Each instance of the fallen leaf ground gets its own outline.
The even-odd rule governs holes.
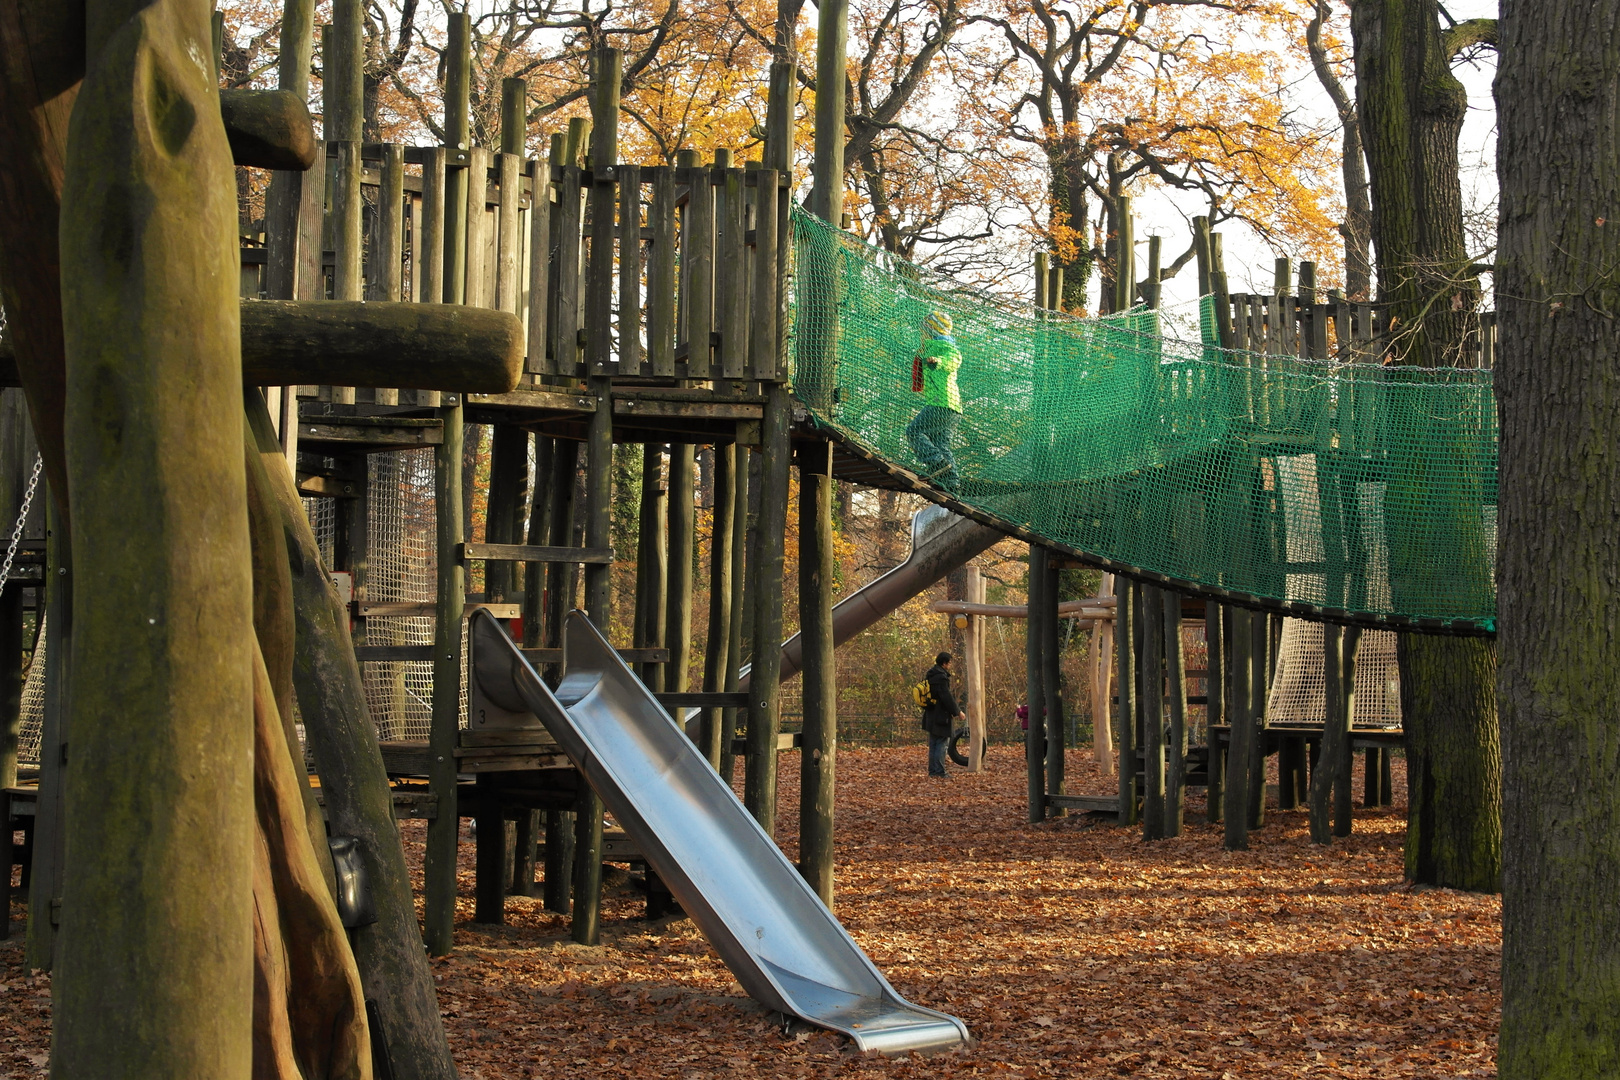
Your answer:
[[[1274,810],[1245,853],[1225,853],[1195,794],[1183,837],[1143,844],[1137,832],[1074,818],[1033,826],[1025,823],[1022,761],[993,749],[988,772],[927,781],[921,748],[839,751],[837,914],[903,996],[962,1017],[977,1041],[970,1050],[927,1058],[883,1059],[858,1055],[832,1034],[782,1023],[750,1002],[689,920],[647,922],[632,882],[613,888],[605,901],[602,945],[588,949],[569,942],[566,920],[527,898],[509,898],[505,927],[473,925],[471,845],[464,845],[457,953],[432,965],[461,1075],[488,1080],[547,1077],[997,1077],[1330,1078],[1493,1077],[1499,1005],[1500,907],[1498,899],[1445,891],[1410,892],[1402,883],[1403,809],[1357,812],[1355,835],[1326,849],[1309,844],[1304,812]],[[20,933],[0,947],[0,1067],[21,1078],[41,1075],[48,1043],[48,979],[21,970]],[[797,826],[797,760],[781,757],[779,832],[791,857]],[[1068,790],[1102,794],[1114,783],[1073,753]],[[407,850],[418,860],[423,827],[406,823]],[[1397,760],[1396,803],[1405,802]]]

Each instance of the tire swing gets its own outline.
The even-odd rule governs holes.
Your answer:
[[[952,735],[948,750],[950,758],[955,764],[966,767],[969,763],[969,758],[965,748],[968,743],[970,733],[968,727],[962,727],[955,730]],[[981,761],[990,744],[987,735],[981,747]]]

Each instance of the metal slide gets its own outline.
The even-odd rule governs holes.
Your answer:
[[[493,616],[480,610],[471,617],[472,674],[482,695],[510,714],[533,713],[556,739],[747,992],[764,1006],[849,1036],[860,1049],[891,1053],[949,1049],[969,1040],[966,1027],[958,1018],[911,1004],[900,997],[652,695],[581,612],[569,613],[565,636],[565,677],[554,696]]]
[[[1003,538],[1008,534],[957,514],[941,506],[929,504],[912,516],[912,548],[903,562],[838,602],[832,612],[834,647],[842,645]],[[785,682],[801,669],[803,648],[800,635],[796,634],[782,644],[780,680]],[[740,689],[749,689],[748,666],[744,668]]]

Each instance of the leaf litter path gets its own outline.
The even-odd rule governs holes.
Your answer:
[[[688,920],[644,921],[640,894],[628,883],[609,891],[601,946],[586,949],[568,941],[566,920],[523,896],[508,899],[506,927],[472,925],[471,845],[464,845],[456,955],[433,966],[460,1073],[467,1078],[598,1077],[1064,1077],[1493,1077],[1499,1005],[1499,900],[1445,890],[1411,892],[1402,884],[1403,811],[1357,811],[1355,835],[1326,849],[1309,844],[1304,813],[1271,810],[1247,852],[1226,853],[1195,795],[1182,838],[1143,844],[1139,832],[1073,818],[1036,826],[1025,824],[1023,763],[997,747],[986,774],[927,781],[921,748],[839,751],[837,914],[903,996],[962,1017],[977,1040],[967,1051],[925,1058],[887,1059],[858,1055],[832,1034],[799,1026],[789,1029],[749,1001]],[[44,1036],[38,984],[28,984],[15,945],[5,947],[0,1004],[8,1035],[0,1065],[35,1077]],[[782,755],[780,833],[791,858],[797,829],[797,758]],[[1078,754],[1069,755],[1069,790],[1102,793],[1113,784]],[[407,849],[419,871],[421,825],[405,823]]]

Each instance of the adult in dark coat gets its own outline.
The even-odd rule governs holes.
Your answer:
[[[924,712],[924,722],[929,739],[928,773],[931,777],[946,778],[945,759],[951,735],[958,720],[965,723],[966,718],[951,692],[949,667],[952,657],[948,652],[939,652],[936,657],[935,664],[926,674],[933,703]]]

